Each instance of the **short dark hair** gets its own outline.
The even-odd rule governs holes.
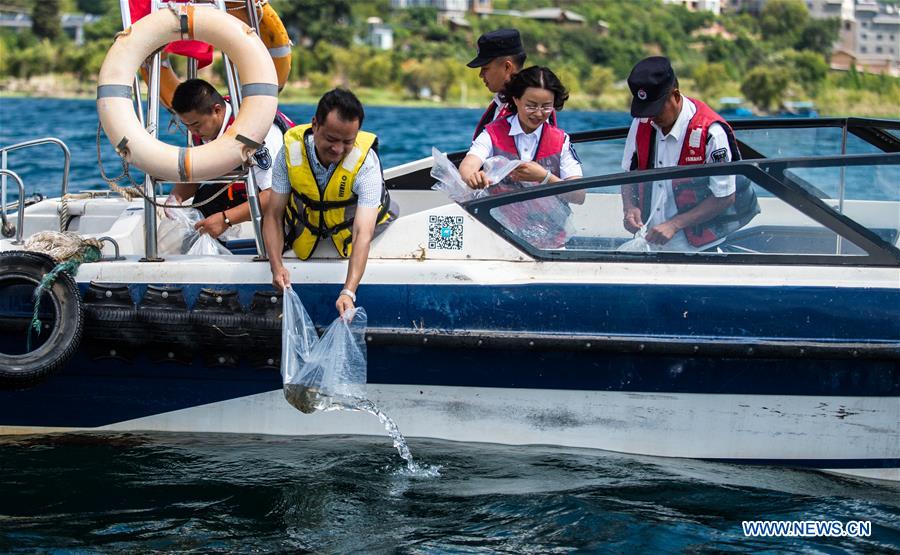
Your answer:
[[[205,114],[211,113],[216,104],[225,105],[225,101],[221,94],[210,84],[204,80],[200,79],[188,79],[177,86],[173,94],[172,101],[172,108],[176,113],[181,114],[194,111],[198,113]]]
[[[508,109],[513,113],[517,113],[517,106],[511,101],[515,98],[521,98],[527,88],[538,88],[548,90],[554,94],[554,109],[558,111],[562,109],[569,96],[568,92],[557,77],[548,67],[532,66],[515,74],[499,94],[500,100],[508,104]]]
[[[319,125],[323,125],[329,113],[336,110],[339,118],[345,121],[351,121],[358,120],[361,128],[364,120],[364,110],[362,104],[352,92],[346,89],[336,88],[322,95],[316,108],[315,117]]]
[[[524,66],[525,62],[527,58],[527,54],[523,52],[521,54],[517,54],[508,56],[508,58],[511,62],[517,69],[517,70],[521,70]]]

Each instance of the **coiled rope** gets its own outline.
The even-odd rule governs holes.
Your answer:
[[[82,263],[100,261],[102,244],[98,239],[84,238],[73,232],[42,231],[34,234],[26,242],[24,246],[25,250],[47,254],[58,264],[43,277],[35,290],[34,297],[35,301],[33,315],[27,336],[27,350],[31,351],[31,330],[39,335],[42,325],[39,315],[42,294],[50,289],[60,273],[64,271],[74,276]]]

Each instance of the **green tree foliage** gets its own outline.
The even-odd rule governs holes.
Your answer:
[[[807,6],[800,0],[768,0],[760,11],[759,24],[763,38],[779,46],[789,47],[794,45],[798,40],[801,32],[806,25],[809,16]]]
[[[118,13],[118,2],[115,0],[75,0],[75,10],[81,12],[90,14],[101,15],[113,12]]]
[[[322,41],[343,46],[349,46],[352,39],[352,33],[347,31],[351,21],[351,0],[303,0],[302,2],[290,0],[281,0],[271,3],[284,22],[297,31],[304,39],[308,39],[314,48]]]
[[[790,75],[787,69],[780,67],[772,67],[758,66],[749,72],[741,85],[741,90],[744,96],[757,107],[766,111],[783,103],[785,93],[790,83]]]
[[[694,83],[697,90],[704,96],[711,96],[717,93],[730,79],[725,64],[721,63],[702,63],[695,68],[693,72]]]
[[[59,69],[58,61],[59,61],[60,48],[52,43],[49,39],[44,39],[25,48],[12,51],[7,60],[9,73],[20,78],[26,78],[47,73],[51,73]]]
[[[585,92],[595,95],[600,95],[609,90],[616,80],[613,70],[607,67],[599,66],[592,66],[588,79],[584,83]]]
[[[60,5],[59,0],[41,0],[36,2],[32,11],[32,31],[38,38],[57,39],[62,33],[60,21]]]
[[[362,63],[357,66],[357,71],[355,77],[359,85],[367,87],[381,88],[390,86],[394,82],[395,73],[391,57],[386,53],[376,53],[366,57]]]
[[[820,54],[810,51],[800,51],[788,50],[783,53],[784,60],[790,71],[793,79],[799,83],[807,92],[811,94],[815,93],[820,85],[826,79],[828,71],[828,66]]]
[[[823,57],[827,56],[831,53],[833,44],[837,41],[840,28],[840,20],[836,18],[830,19],[810,19],[801,32],[798,40],[794,46],[799,50],[807,50],[819,53]]]
[[[109,44],[111,40],[118,32],[122,30],[122,21],[117,9],[113,12],[110,12],[104,15],[99,21],[85,26],[84,31],[85,40],[89,42],[94,41],[102,41]]]

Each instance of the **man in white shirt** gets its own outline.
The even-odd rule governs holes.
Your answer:
[[[629,131],[622,161],[622,167],[625,171],[696,164],[729,162],[740,158],[730,126],[704,103],[681,94],[676,77],[668,59],[656,56],[643,60],[634,67],[627,81],[633,96],[631,111],[634,120]],[[739,188],[733,175],[722,175],[701,180],[656,181],[651,184],[627,185],[622,188],[624,227],[634,234],[645,228],[647,242],[661,250],[688,252],[710,249],[723,241],[727,234],[744,225],[759,211],[751,186],[744,181]]]

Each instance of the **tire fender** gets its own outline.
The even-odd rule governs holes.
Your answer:
[[[46,340],[36,349],[20,355],[0,353],[0,388],[20,388],[33,385],[63,367],[79,348],[84,326],[83,303],[79,290],[72,276],[65,272],[60,272],[51,287],[44,292],[56,315],[55,323]],[[0,290],[9,285],[29,285],[32,289],[38,286],[46,273],[53,269],[56,264],[51,257],[39,253],[24,251],[0,252]]]

